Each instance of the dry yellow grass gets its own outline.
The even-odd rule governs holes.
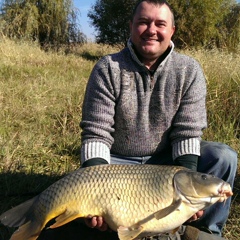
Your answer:
[[[81,116],[81,107],[86,83],[91,70],[96,62],[101,56],[119,50],[105,45],[89,44],[81,46],[72,46],[67,55],[63,51],[58,53],[44,52],[36,45],[32,43],[20,42],[16,43],[1,36],[0,41],[0,106],[1,110],[0,117],[0,192],[1,212],[41,191],[62,175],[79,167],[79,157],[80,135],[79,123]],[[199,60],[203,67],[206,75],[208,87],[208,116],[209,128],[205,131],[204,138],[209,140],[225,142],[231,146],[240,154],[240,101],[240,70],[239,66],[240,58],[239,52],[234,54],[213,50],[209,51],[199,50],[185,50],[184,53],[191,55]],[[240,239],[240,232],[238,226],[240,226],[240,198],[239,193],[240,185],[239,174],[239,170],[234,192],[232,211],[224,235],[231,240]],[[7,229],[0,225],[0,239],[8,239],[10,233]]]

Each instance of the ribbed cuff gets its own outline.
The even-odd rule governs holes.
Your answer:
[[[81,162],[82,164],[89,159],[96,158],[101,158],[105,159],[109,164],[110,162],[110,151],[109,147],[105,144],[101,142],[87,142],[82,145],[81,152]]]
[[[198,138],[189,138],[191,139],[187,139],[174,143],[173,146],[173,153],[172,151],[173,160],[174,160],[178,157],[184,155],[191,154],[195,155],[200,156],[200,139]]]

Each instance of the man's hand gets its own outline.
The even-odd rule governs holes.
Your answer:
[[[98,216],[95,216],[93,217],[89,215],[88,217],[84,219],[85,222],[87,226],[91,228],[95,228],[101,231],[106,231],[108,229],[108,225],[107,224],[102,217]]]
[[[202,216],[204,212],[205,211],[201,210],[199,211],[190,218],[187,222],[190,222],[198,220],[201,216],[202,218]]]

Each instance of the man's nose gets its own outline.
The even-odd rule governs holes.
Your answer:
[[[149,29],[147,29],[149,34],[154,35],[156,34],[156,26],[154,22],[150,23],[149,22],[148,28]]]

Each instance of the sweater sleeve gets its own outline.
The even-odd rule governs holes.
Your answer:
[[[172,142],[173,150],[173,160],[180,156],[191,154],[199,156],[200,154],[200,143],[203,129],[207,127],[205,100],[206,102],[206,87],[205,78],[202,69],[197,61],[190,58],[190,60],[185,68],[184,84],[182,86],[181,93],[181,99],[179,107],[173,120],[171,133],[170,137]]]
[[[115,100],[112,88],[111,78],[111,74],[108,69],[106,57],[98,62],[93,69],[88,82],[86,89],[85,96],[82,109],[82,119],[80,125],[82,129],[81,135],[82,139],[81,158],[81,162],[87,161],[89,159],[96,158],[100,158],[104,159],[108,162],[110,162],[110,149],[113,142],[113,138],[111,134],[114,130],[113,126],[114,124],[114,116]]]

